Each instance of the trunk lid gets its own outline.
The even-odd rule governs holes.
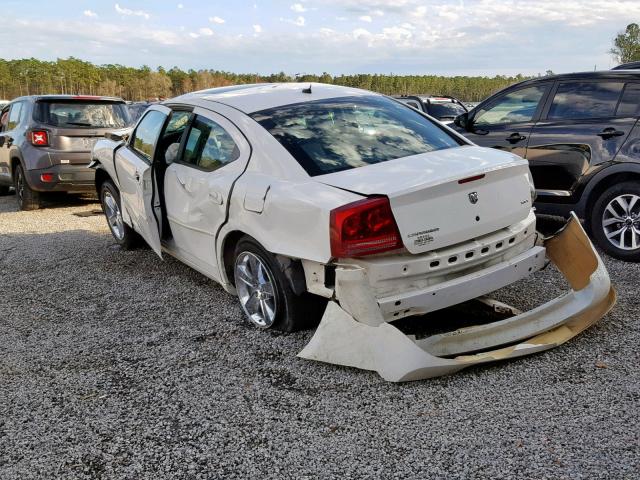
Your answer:
[[[509,153],[473,146],[468,146],[427,153],[320,176],[312,177],[315,181],[363,195],[384,195],[388,197],[404,244],[409,252],[417,254],[470,240],[511,225],[527,217],[532,206],[528,164],[526,160]],[[482,177],[461,184],[460,180],[469,179],[478,176]]]

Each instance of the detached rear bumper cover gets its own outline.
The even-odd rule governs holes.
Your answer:
[[[564,275],[571,287],[571,291],[532,310],[497,322],[462,329],[417,340],[382,320],[380,305],[362,282],[342,287],[338,292],[338,300],[342,299],[342,307],[335,302],[330,302],[319,326],[312,339],[299,355],[303,358],[376,371],[386,380],[399,382],[423,379],[453,373],[471,365],[523,356],[552,348],[567,341],[602,318],[615,305],[616,295],[605,267],[574,214],[562,231],[544,242],[547,256]]]

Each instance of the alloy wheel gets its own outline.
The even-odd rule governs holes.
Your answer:
[[[624,194],[618,196],[611,200],[605,209],[602,218],[602,224],[605,236],[611,244],[620,249],[625,250],[635,250],[640,248],[640,196],[633,194]]]
[[[116,239],[120,241],[124,239],[124,226],[120,209],[118,203],[110,191],[105,189],[103,196],[103,203],[108,223],[111,230]]]
[[[248,252],[243,252],[236,258],[235,269],[235,282],[238,295],[242,308],[253,324],[261,328],[269,328],[275,323],[277,308],[275,285],[270,271],[263,261],[255,254]]]

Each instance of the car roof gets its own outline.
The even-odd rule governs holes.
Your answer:
[[[529,79],[523,81],[510,86],[505,89],[509,89],[514,86],[520,86],[528,84],[533,84],[546,81],[551,81],[572,79],[579,80],[588,80],[604,78],[619,79],[623,81],[627,80],[631,77],[636,77],[636,79],[640,79],[640,71],[636,70],[607,70],[605,71],[599,71],[581,72],[558,74],[551,75]]]
[[[611,69],[614,70],[619,70],[636,69],[640,69],[640,61],[633,61],[635,62],[630,62],[619,65]]]
[[[23,100],[32,100],[36,101],[47,100],[76,100],[80,101],[93,100],[103,101],[124,102],[122,98],[117,97],[103,96],[81,95],[71,95],[53,94],[51,95],[35,95],[23,96],[15,99],[12,101]]]
[[[346,96],[360,96],[379,95],[368,91],[354,88],[318,83],[296,83],[275,83],[253,84],[222,87],[199,91],[180,96],[166,101],[170,104],[183,102],[188,103],[199,103],[203,101],[221,103],[248,114],[268,109],[286,105]],[[307,93],[309,88],[312,93]]]
[[[393,98],[401,100],[403,99],[406,100],[413,99],[423,101],[435,100],[444,101],[454,102],[459,101],[454,97],[446,95],[422,94],[417,94],[415,95],[394,95]]]

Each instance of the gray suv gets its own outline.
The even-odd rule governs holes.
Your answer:
[[[94,170],[88,168],[93,144],[107,132],[128,127],[130,122],[125,103],[122,99],[110,97],[57,95],[19,97],[3,108],[0,117],[0,195],[9,193],[11,185],[15,188],[21,210],[34,210],[40,207],[41,194],[45,192],[60,192],[77,193],[94,191]]]

